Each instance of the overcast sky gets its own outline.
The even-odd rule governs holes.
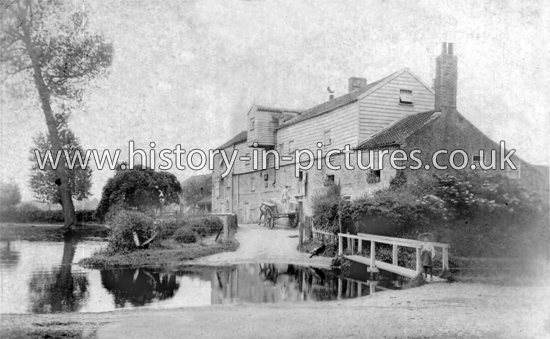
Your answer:
[[[84,111],[75,113],[70,125],[86,149],[122,149],[125,155],[130,139],[149,151],[149,142],[155,142],[157,150],[181,144],[184,149],[212,149],[246,128],[246,114],[252,103],[289,108],[308,108],[328,99],[327,85],[341,95],[347,91],[347,78],[354,76],[366,77],[370,83],[406,67],[430,85],[435,73],[435,58],[443,41],[454,42],[458,63],[458,110],[494,141],[505,140],[508,148],[516,148],[520,157],[532,163],[548,165],[549,127],[549,17],[543,1],[478,1],[466,3],[455,1],[323,1],[173,1],[161,0],[96,2],[91,2],[93,25],[114,44],[115,56],[109,75],[86,93]],[[0,159],[2,180],[16,180],[22,188],[24,200],[32,200],[32,194],[28,187],[29,167],[28,153],[35,133],[46,130],[44,116],[40,109],[10,109],[18,106],[18,100],[3,98],[0,123]],[[97,199],[111,171],[94,171],[92,192]],[[171,170],[181,179],[197,173]]]

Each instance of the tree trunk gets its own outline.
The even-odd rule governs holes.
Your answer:
[[[29,57],[31,61],[34,73],[34,80],[40,99],[42,108],[46,121],[52,147],[51,152],[55,160],[57,152],[61,152],[62,148],[61,141],[57,130],[57,126],[51,106],[51,98],[49,90],[44,81],[38,57],[35,52],[31,37],[30,30],[28,26],[28,22],[23,22],[24,40]],[[64,216],[64,225],[67,231],[74,230],[76,223],[76,214],[71,194],[68,183],[68,177],[65,166],[66,162],[64,156],[59,156],[60,160],[58,166],[55,170],[61,181],[61,185],[59,187],[62,200],[62,205]]]

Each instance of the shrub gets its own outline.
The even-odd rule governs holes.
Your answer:
[[[177,241],[184,243],[193,243],[197,241],[197,235],[195,232],[188,228],[182,227],[183,228],[178,228],[174,233],[173,238]]]
[[[195,218],[188,220],[188,222],[190,229],[202,237],[211,235],[215,234],[223,227],[223,223],[220,218],[216,217],[212,217],[203,217]]]
[[[128,211],[121,211],[113,217],[111,221],[111,225],[113,230],[109,239],[109,243],[108,248],[111,253],[123,253],[137,249],[137,247],[134,241],[133,232],[137,234],[140,243],[150,238],[154,231],[154,223],[153,219],[140,212]]]

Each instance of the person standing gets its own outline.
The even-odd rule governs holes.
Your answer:
[[[428,272],[430,273],[430,280],[433,281],[433,260],[435,253],[435,249],[431,241],[433,237],[428,233],[423,234],[419,237],[422,242],[421,247],[421,261],[425,277],[427,280]]]

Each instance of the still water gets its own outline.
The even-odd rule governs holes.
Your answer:
[[[86,269],[76,265],[82,258],[91,256],[93,252],[105,246],[105,242],[81,241],[53,242],[1,241],[0,246],[0,313],[9,313],[101,312],[124,308],[146,307],[155,308],[169,308],[231,303],[271,303],[330,300],[352,298],[390,289],[399,289],[405,280],[385,271],[378,274],[375,281],[359,281],[363,275],[357,273],[365,267],[353,266],[346,278],[332,271],[311,267],[286,264],[241,264],[228,267],[190,267],[176,271],[168,271],[149,269],[128,269],[104,270]]]

